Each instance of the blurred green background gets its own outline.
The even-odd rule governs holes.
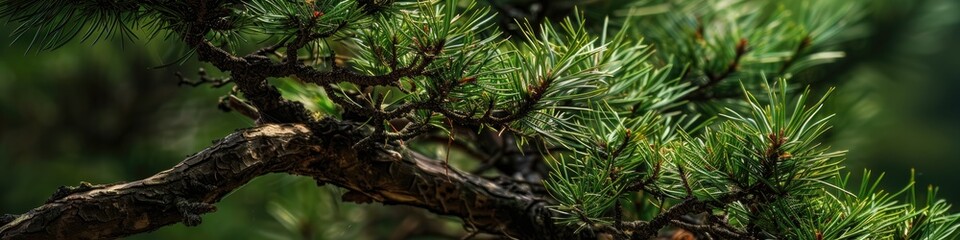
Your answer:
[[[253,126],[253,122],[238,114],[220,112],[216,106],[218,98],[230,89],[178,86],[175,71],[192,77],[202,64],[192,61],[166,68],[152,69],[178,58],[178,50],[163,40],[128,42],[72,43],[55,51],[38,52],[26,50],[29,41],[13,41],[9,34],[15,26],[0,26],[0,125],[0,213],[22,213],[41,204],[60,185],[77,185],[80,181],[107,183],[144,178],[169,167],[236,129]],[[960,102],[955,94],[960,93],[960,9],[950,1],[879,1],[872,3],[864,24],[852,30],[863,36],[844,44],[849,56],[840,62],[819,67],[820,82],[839,87],[830,108],[838,114],[829,143],[837,149],[850,149],[847,165],[854,173],[866,168],[887,172],[886,182],[893,189],[906,183],[911,169],[915,167],[919,184],[934,184],[942,187],[941,196],[960,204],[960,175],[954,173],[960,159]],[[260,177],[224,199],[217,212],[205,215],[200,227],[171,226],[133,239],[225,238],[238,239],[403,239],[407,238],[434,239],[460,238],[464,231],[456,221],[435,221],[448,218],[428,214],[421,210],[401,207],[383,207],[378,204],[358,205],[340,202],[336,189],[328,187],[317,188],[313,180],[283,175]]]

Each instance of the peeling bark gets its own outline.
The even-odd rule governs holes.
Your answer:
[[[334,133],[319,133],[303,124],[266,125],[233,133],[210,147],[188,158],[174,167],[142,180],[104,185],[88,185],[59,191],[45,204],[13,219],[0,228],[0,239],[110,239],[151,231],[180,221],[189,226],[200,224],[200,215],[216,209],[214,205],[229,193],[257,177],[268,173],[281,172],[312,177],[320,184],[332,184],[350,190],[343,199],[356,202],[377,202],[421,207],[436,213],[461,217],[467,226],[486,232],[524,239],[545,239],[573,235],[573,229],[553,224],[544,203],[531,196],[508,191],[493,182],[450,168],[442,162],[426,158],[410,153],[380,148],[359,152],[351,148],[350,142],[336,140],[343,137]]]

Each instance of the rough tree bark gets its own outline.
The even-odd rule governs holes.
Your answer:
[[[313,177],[320,185],[329,183],[349,190],[343,197],[346,201],[409,205],[427,209],[433,212],[461,217],[467,226],[482,231],[524,239],[541,239],[571,236],[574,229],[551,223],[551,215],[544,203],[533,196],[509,191],[494,182],[450,168],[441,161],[424,158],[401,149],[393,150],[386,146],[360,152],[350,147],[351,139],[335,122],[309,127],[303,124],[265,125],[236,132],[171,168],[148,178],[132,182],[101,185],[82,184],[78,187],[59,189],[47,203],[15,218],[0,228],[0,239],[110,239],[151,231],[180,221],[189,226],[201,223],[200,214],[215,211],[215,204],[227,194],[259,176],[271,173],[286,173]]]

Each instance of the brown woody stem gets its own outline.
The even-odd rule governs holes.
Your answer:
[[[302,124],[285,124],[281,125],[266,125],[236,132],[171,168],[148,178],[132,182],[80,187],[59,192],[47,203],[19,216],[0,228],[0,239],[103,239],[116,238],[149,231],[179,222],[189,225],[199,224],[201,214],[215,210],[214,204],[232,191],[261,175],[280,172],[313,177],[321,184],[332,184],[350,190],[344,197],[348,201],[407,205],[421,207],[439,214],[458,216],[468,225],[481,231],[523,239],[540,239],[572,236],[573,229],[553,224],[550,213],[543,202],[531,196],[511,192],[488,180],[449,168],[443,162],[380,147],[373,151],[359,153],[342,140],[347,137],[339,128],[328,126],[316,126],[312,128]]]

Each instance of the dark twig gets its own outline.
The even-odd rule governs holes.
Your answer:
[[[235,96],[236,95],[230,95],[222,96],[219,100],[218,108],[226,112],[233,110],[251,119],[256,120],[260,119],[260,114],[258,110],[254,107]]]
[[[748,205],[767,203],[775,200],[774,196],[768,197],[761,197],[767,194],[771,189],[761,184],[756,184],[747,189],[735,191],[721,195],[714,199],[706,200],[689,197],[665,211],[659,214],[653,219],[648,222],[640,221],[623,223],[623,229],[634,231],[632,238],[647,239],[655,235],[657,231],[675,220],[678,220],[689,214],[696,214],[706,212],[712,209],[722,208],[727,205],[736,201],[740,201]],[[727,231],[736,232],[732,227]]]
[[[693,196],[693,191],[689,183],[688,177],[682,165],[677,165],[679,175],[683,184],[685,192],[689,198]]]
[[[277,50],[285,46],[288,41],[292,38],[292,35],[288,35],[280,40],[279,42],[273,45],[259,49],[247,56],[265,56],[268,54],[275,54]]]
[[[201,67],[198,71],[199,79],[195,81],[190,80],[185,77],[179,72],[175,73],[176,77],[179,79],[178,86],[184,85],[188,85],[192,87],[196,87],[205,84],[209,84],[215,88],[219,88],[224,86],[232,82],[231,78],[228,77],[224,78],[212,78],[208,77],[207,72]]]
[[[735,54],[734,58],[727,66],[724,72],[719,74],[713,73],[707,73],[707,82],[685,96],[683,98],[684,100],[697,101],[707,100],[713,97],[709,90],[711,90],[725,79],[737,71],[740,65],[740,61],[747,51],[748,50],[747,39],[740,39],[740,40],[735,47]]]

